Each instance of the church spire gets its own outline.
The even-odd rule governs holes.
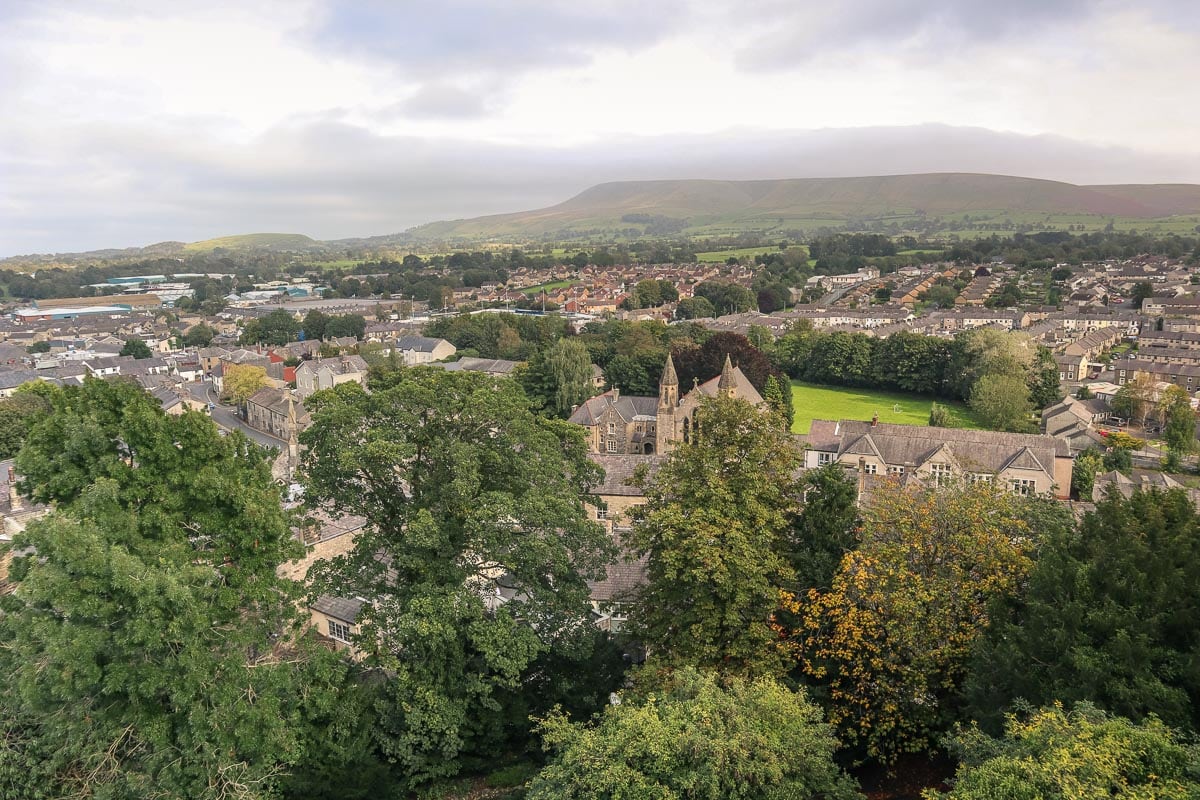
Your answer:
[[[679,392],[678,379],[671,355],[668,353],[666,363],[660,381],[659,408],[673,408],[679,403]]]
[[[729,354],[727,353],[718,384],[718,393],[720,396],[731,397],[735,395],[736,391],[736,385],[733,372],[733,368]]]

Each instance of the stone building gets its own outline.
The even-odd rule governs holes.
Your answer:
[[[570,417],[570,421],[586,427],[590,452],[603,454],[650,455],[669,453],[676,443],[689,441],[695,423],[694,418],[703,398],[720,395],[740,397],[757,406],[763,405],[763,399],[739,367],[733,366],[728,356],[720,376],[703,383],[696,382],[690,391],[681,397],[678,378],[672,359],[669,355],[659,384],[659,397],[622,396],[616,388],[585,401]]]

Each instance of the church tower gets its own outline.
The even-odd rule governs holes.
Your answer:
[[[735,397],[737,388],[733,372],[733,367],[728,353],[718,382],[718,395],[722,397]]]
[[[679,387],[677,374],[669,352],[659,386],[659,399],[656,422],[655,452],[661,454],[669,451],[676,436],[675,423],[676,412],[679,402]]]

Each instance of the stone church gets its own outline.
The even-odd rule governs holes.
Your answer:
[[[703,397],[726,396],[740,397],[757,406],[763,405],[763,399],[739,367],[733,366],[728,356],[720,375],[704,383],[695,382],[691,390],[681,397],[679,382],[672,359],[669,354],[660,382],[658,397],[621,396],[616,388],[588,400],[571,415],[570,421],[586,427],[590,452],[605,454],[650,455],[669,453],[676,442],[689,442],[694,425],[694,416]]]

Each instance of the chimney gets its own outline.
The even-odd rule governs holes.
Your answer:
[[[876,427],[878,423],[878,413],[876,412],[873,416],[871,422],[871,427]]]
[[[613,386],[611,398],[613,403],[616,403],[619,399],[619,387]]]

